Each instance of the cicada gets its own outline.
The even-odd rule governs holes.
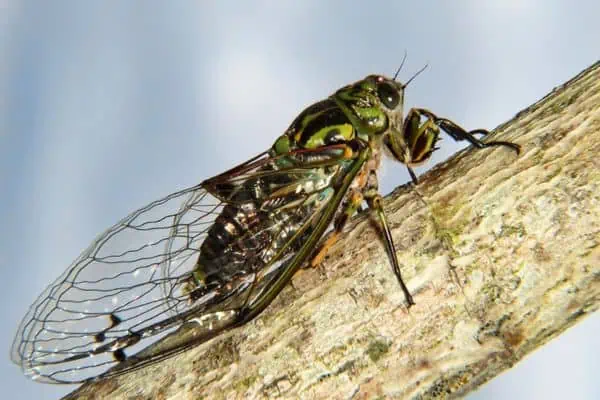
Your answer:
[[[366,203],[378,221],[392,268],[409,307],[415,302],[404,283],[379,192],[377,172],[384,152],[407,167],[414,182],[418,180],[411,167],[426,162],[435,150],[441,130],[457,141],[466,140],[477,147],[504,146],[519,152],[518,144],[499,141],[483,142],[475,136],[486,130],[467,131],[451,121],[422,108],[413,108],[403,117],[404,94],[407,84],[379,75],[370,76],[346,86],[302,111],[268,150],[228,171],[153,202],[135,211],[101,234],[33,304],[18,329],[10,356],[30,378],[49,383],[76,383],[119,375],[177,354],[252,320],[269,305],[300,267],[308,264],[317,265],[353,215]],[[333,233],[323,242],[324,234],[331,229]]]

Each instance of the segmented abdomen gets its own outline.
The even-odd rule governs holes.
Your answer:
[[[238,267],[244,258],[252,258],[255,249],[260,248],[259,236],[252,234],[265,217],[264,212],[257,211],[255,204],[247,203],[240,206],[230,204],[226,205],[209,230],[200,250],[199,263],[209,282],[216,279],[224,281],[237,272],[241,272]]]

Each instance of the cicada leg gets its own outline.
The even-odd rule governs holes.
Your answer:
[[[372,178],[371,182],[374,182],[365,190],[365,198],[370,208],[374,210],[377,215],[381,230],[383,234],[387,253],[391,260],[393,270],[404,294],[409,308],[415,304],[413,297],[402,279],[400,268],[394,243],[383,206],[383,198],[377,191],[376,187],[373,186],[376,180]]]
[[[408,113],[403,126],[402,135],[405,141],[408,151],[409,156],[398,160],[405,162],[414,184],[419,183],[416,175],[410,165],[418,165],[428,160],[433,152],[438,149],[435,144],[439,139],[439,132],[442,130],[456,141],[466,140],[478,148],[485,148],[495,146],[503,146],[508,147],[516,151],[517,155],[520,154],[521,147],[517,144],[505,141],[494,141],[484,142],[478,139],[475,135],[486,135],[490,132],[483,129],[479,129],[468,131],[458,125],[449,119],[439,117],[427,109],[421,108],[412,108]],[[436,230],[440,229],[440,224],[434,216],[432,216]],[[424,203],[426,204],[425,200],[422,194],[417,190],[416,192]],[[397,139],[390,144],[396,144]],[[421,120],[425,117],[425,121]]]
[[[363,197],[361,193],[353,189],[344,204],[343,211],[336,218],[334,222],[334,230],[332,233],[321,246],[317,254],[313,258],[310,263],[311,267],[315,267],[321,263],[328,252],[329,248],[335,244],[349,219],[357,212],[363,201]]]
[[[438,117],[430,111],[422,108],[420,109],[413,109],[417,113],[424,116],[430,120],[436,125],[450,136],[456,141],[468,140],[473,145],[478,148],[483,148],[495,146],[505,146],[511,148],[516,151],[517,155],[520,154],[521,148],[518,144],[505,141],[497,141],[483,142],[474,136],[478,134],[483,135],[489,134],[489,131],[484,129],[479,129],[467,131],[449,119]]]
[[[418,184],[418,179],[412,167],[426,162],[437,148],[436,144],[439,139],[440,130],[445,132],[456,141],[466,140],[478,148],[483,148],[495,146],[503,146],[511,148],[520,154],[520,146],[514,143],[503,141],[497,141],[483,142],[474,135],[487,135],[489,131],[482,129],[468,131],[448,119],[439,117],[427,109],[421,108],[412,108],[408,112],[403,124],[401,131],[389,136],[386,143],[387,148],[391,151],[395,158],[406,165],[414,185]]]
[[[478,148],[484,148],[494,146],[506,146],[520,153],[520,146],[514,143],[503,141],[482,142],[475,135],[484,135],[490,133],[486,130],[480,129],[468,131],[448,119],[439,117],[427,109],[419,108],[412,108],[408,112],[400,130],[394,131],[384,138],[384,144],[398,162],[405,164],[415,186],[418,184],[418,179],[412,167],[426,162],[437,148],[436,144],[439,139],[440,131],[444,131],[456,141],[466,140]],[[365,193],[365,198],[371,207],[377,212],[385,238],[387,248],[392,260],[393,267],[410,305],[414,303],[402,281],[393,243],[382,205],[381,197],[375,190],[368,194]],[[432,215],[435,232],[441,232],[440,224],[436,217]],[[446,238],[442,241],[451,249],[452,243]],[[422,194],[415,190],[420,199],[427,204]]]

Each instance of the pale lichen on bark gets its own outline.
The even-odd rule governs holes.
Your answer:
[[[71,394],[69,398],[226,399],[259,398],[343,399],[348,398],[457,398],[478,387],[598,308],[600,299],[600,61],[494,131],[493,138],[517,142],[524,149],[518,158],[509,148],[465,150],[421,177],[417,192],[408,186],[397,188],[385,201],[404,276],[418,304],[407,311],[404,298],[392,272],[383,246],[367,215],[357,217],[320,267],[299,272],[263,315],[247,325],[174,358],[118,378],[88,384]]]

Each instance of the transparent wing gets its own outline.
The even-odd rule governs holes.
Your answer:
[[[75,383],[126,372],[175,354],[204,341],[237,324],[237,313],[248,299],[247,290],[260,293],[290,260],[311,232],[324,210],[336,205],[330,204],[344,168],[336,162],[336,146],[317,153],[301,153],[285,158],[270,158],[264,154],[224,174],[156,201],[132,213],[99,236],[54,283],[45,290],[31,307],[18,329],[11,352],[11,358],[31,378],[48,383]],[[243,272],[235,278],[192,299],[190,295],[189,282],[197,262],[201,247],[210,229],[227,204],[248,205],[259,208],[264,215],[258,228],[249,233],[255,237],[252,255],[257,261],[250,265],[248,250],[238,258],[225,258],[227,263]],[[223,257],[249,241],[244,235],[223,249]],[[161,338],[161,342],[146,350],[148,345]]]
[[[101,351],[102,344],[128,336],[129,343],[121,343],[123,347],[134,346],[142,338],[145,327],[155,326],[151,333],[155,335],[178,326],[186,317],[184,312],[191,307],[181,288],[194,266],[195,257],[208,229],[222,208],[222,202],[216,199],[200,186],[195,186],[170,195],[132,213],[98,237],[53,284],[46,289],[31,307],[19,327],[11,352],[12,361],[21,365],[27,375],[44,381],[59,382],[83,381],[97,375],[99,371],[114,364],[119,356],[112,351]],[[99,368],[81,369],[92,364]],[[132,332],[143,332],[137,336],[131,336]]]

